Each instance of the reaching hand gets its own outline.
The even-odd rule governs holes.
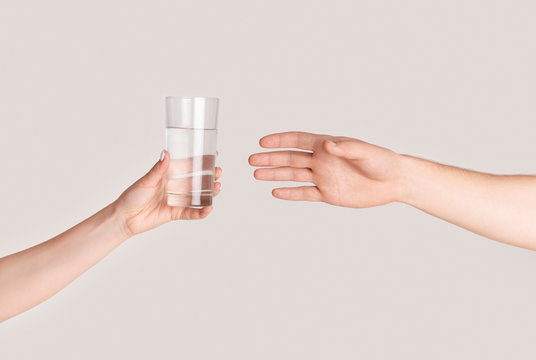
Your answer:
[[[213,207],[206,207],[201,209],[178,207],[174,207],[167,205],[166,182],[166,172],[169,166],[170,160],[169,153],[165,150],[163,159],[157,162],[149,172],[126,190],[115,202],[115,207],[124,221],[125,232],[129,235],[134,235],[146,231],[173,220],[189,220],[205,218],[211,211]],[[217,181],[214,185],[214,193],[215,197],[220,191],[222,185]],[[216,166],[215,173],[216,181],[221,175],[222,169]]]
[[[260,145],[265,148],[295,148],[307,151],[277,151],[253,154],[249,159],[250,165],[264,167],[254,171],[255,178],[261,180],[307,182],[315,185],[274,189],[272,193],[275,197],[286,200],[322,201],[334,205],[357,208],[381,205],[400,199],[400,164],[400,156],[392,151],[356,139],[299,132],[288,132],[265,136],[260,141]]]

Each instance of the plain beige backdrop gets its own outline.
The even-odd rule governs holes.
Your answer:
[[[536,44],[536,4],[529,0],[407,0],[361,0],[97,1],[0,1],[0,257],[55,236],[112,201],[157,160],[164,143],[164,95],[220,96],[219,164],[224,167],[223,190],[210,217],[202,222],[175,222],[131,239],[51,300],[0,325],[0,359],[534,359],[536,355],[536,253],[489,241],[401,204],[362,210],[338,208],[316,203],[290,203],[271,198],[271,184],[254,181],[247,157],[258,150],[258,137],[275,131],[300,130],[356,137],[403,152],[469,168],[498,173],[536,173]]]

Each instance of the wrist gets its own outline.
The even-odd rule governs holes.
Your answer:
[[[118,232],[119,236],[121,237],[123,241],[135,235],[131,231],[128,225],[127,220],[122,211],[120,210],[116,200],[110,204],[104,209],[106,212],[107,216],[111,222]]]
[[[396,201],[408,204],[410,204],[411,200],[414,195],[416,186],[416,180],[419,175],[418,163],[422,160],[409,155],[399,154],[398,157],[398,169],[399,171],[396,189]]]

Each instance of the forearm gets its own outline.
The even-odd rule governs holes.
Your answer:
[[[0,322],[26,310],[44,301],[66,286],[84,272],[99,261],[127,238],[122,222],[112,204],[79,224],[50,240],[15,254],[0,259]]]
[[[408,156],[401,156],[401,201],[420,209],[432,215],[489,238],[513,245],[536,250],[536,176],[499,176],[471,171],[440,164]]]

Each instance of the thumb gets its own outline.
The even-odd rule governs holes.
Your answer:
[[[165,174],[169,166],[170,159],[169,154],[166,150],[163,150],[161,154],[160,158],[156,164],[152,167],[150,171],[146,174],[138,181],[145,186],[156,186]]]
[[[358,140],[354,140],[336,141],[326,140],[324,143],[324,148],[329,154],[348,159],[352,159],[355,160],[363,158],[365,154],[366,148],[367,143]]]

